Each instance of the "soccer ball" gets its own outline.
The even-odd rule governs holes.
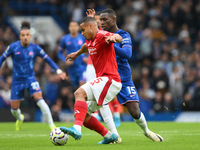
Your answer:
[[[57,146],[61,146],[66,144],[68,139],[69,139],[68,134],[63,133],[58,126],[57,128],[55,128],[51,131],[50,135],[50,139],[53,144]]]

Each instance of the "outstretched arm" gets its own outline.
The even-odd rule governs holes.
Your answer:
[[[44,59],[51,67],[51,68],[55,69],[57,74],[58,74],[60,78],[64,80],[65,79],[69,79],[66,77],[66,73],[64,72],[60,69],[59,68],[53,60],[48,56],[47,55]]]
[[[128,59],[130,59],[132,55],[132,47],[128,45],[124,45],[122,48],[114,44],[115,51],[118,56]]]
[[[118,43],[122,41],[124,39],[118,34],[114,34],[110,36],[104,36],[106,37],[106,41],[107,43],[111,42],[116,43],[117,42]]]
[[[69,58],[70,61],[77,59],[76,58],[83,53],[89,52],[88,51],[88,49],[86,43],[84,43],[81,48],[81,49],[78,50],[78,51],[67,55],[66,60],[66,62]]]
[[[0,67],[1,67],[3,62],[5,61],[6,57],[3,55],[1,55],[0,58]]]

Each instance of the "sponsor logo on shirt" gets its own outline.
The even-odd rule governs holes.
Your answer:
[[[17,55],[18,55],[21,53],[19,52],[14,53]]]
[[[97,54],[96,49],[97,48],[88,48],[88,50],[90,54],[90,55]]]
[[[71,41],[69,41],[68,40],[67,45],[70,45],[71,43]]]

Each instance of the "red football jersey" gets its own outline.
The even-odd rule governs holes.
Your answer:
[[[88,64],[93,64],[92,61],[91,57],[90,56],[89,54],[87,65]]]
[[[120,79],[120,77],[118,71],[116,59],[114,47],[113,43],[106,43],[105,38],[106,40],[105,36],[109,36],[114,34],[106,31],[100,30],[99,30],[96,35],[92,40],[86,40],[86,42],[90,56],[92,60],[96,72],[96,76],[98,77],[105,76],[113,79],[118,82],[122,81]]]

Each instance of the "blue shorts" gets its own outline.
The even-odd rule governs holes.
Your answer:
[[[85,72],[81,71],[80,72],[76,72],[70,73],[69,71],[69,75],[74,88],[78,87],[80,82],[86,82],[86,77],[84,75]]]
[[[41,92],[41,89],[37,80],[35,77],[30,77],[25,79],[15,80],[13,79],[11,91],[11,101],[18,100],[23,100],[24,98],[24,90],[27,89],[29,90],[31,97],[34,93]]]
[[[132,83],[134,82],[124,83],[122,81],[122,88],[121,90],[117,95],[118,100],[121,105],[123,105],[127,103],[127,102],[131,102],[134,101],[139,103],[139,98],[138,93],[136,89],[134,84]]]

